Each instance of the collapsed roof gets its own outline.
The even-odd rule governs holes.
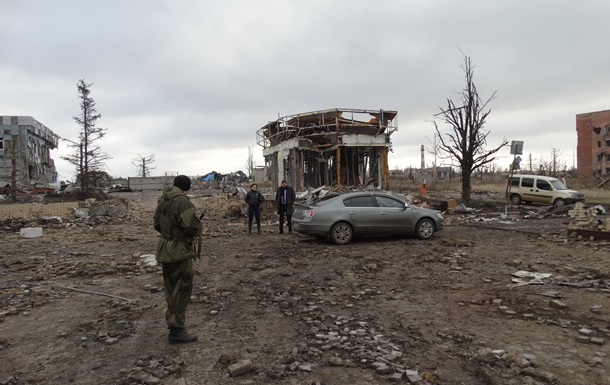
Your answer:
[[[397,116],[397,111],[348,109],[337,108],[304,113],[287,116],[268,123],[257,131],[257,143],[265,148],[295,137],[310,139],[314,144],[321,145],[334,144],[336,137],[328,134],[357,134],[378,136],[382,134],[391,135],[397,128],[393,119]]]

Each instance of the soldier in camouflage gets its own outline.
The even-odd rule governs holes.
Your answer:
[[[185,193],[191,186],[191,181],[186,175],[180,175],[174,178],[173,187],[165,191],[160,198],[154,216],[154,229],[160,233],[160,237],[157,247],[156,256],[158,263],[162,265],[164,284],[164,292],[167,305],[166,320],[169,331],[168,339],[170,344],[194,342],[199,337],[187,333],[185,326],[185,318],[186,308],[190,300],[193,287],[193,261],[197,256],[195,240],[201,233],[201,221],[196,215],[194,206]]]

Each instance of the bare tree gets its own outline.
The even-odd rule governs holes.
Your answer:
[[[137,167],[138,176],[146,177],[150,175],[150,171],[156,168],[150,166],[155,160],[155,153],[144,157],[139,154],[138,153],[138,157],[132,159],[132,164]]]
[[[551,155],[551,162],[550,167],[551,165],[550,174],[552,176],[557,176],[559,171],[564,169],[565,167],[566,169],[565,162],[561,161],[560,157],[563,155],[563,151],[559,151],[558,149],[554,148],[552,148]]]
[[[430,145],[425,147],[427,153],[433,156],[433,161],[432,165],[433,173],[433,181],[437,181],[438,177],[437,166],[438,168],[438,159],[443,159],[440,145],[440,141],[437,134],[435,132],[432,139],[426,137]]]
[[[246,166],[247,174],[249,178],[252,178],[252,174],[255,166],[255,163],[253,159],[253,150],[252,146],[248,146],[248,157],[246,162]]]
[[[440,108],[441,112],[435,116],[441,115],[446,123],[451,126],[451,130],[443,137],[436,122],[434,122],[436,132],[441,142],[440,146],[442,150],[459,163],[461,170],[462,189],[461,194],[462,201],[466,203],[470,202],[471,190],[471,176],[473,172],[482,166],[495,160],[494,154],[507,145],[508,141],[504,138],[500,145],[490,150],[486,150],[488,131],[484,129],[485,122],[491,110],[486,108],[496,95],[495,91],[487,101],[482,101],[473,80],[474,73],[470,58],[465,56],[463,67],[466,79],[466,86],[460,93],[459,106],[451,99],[447,99],[447,109]]]
[[[111,157],[100,150],[99,141],[105,137],[107,129],[98,127],[97,128],[96,121],[103,116],[98,113],[95,107],[96,103],[90,95],[90,88],[93,84],[88,84],[82,79],[77,82],[78,97],[80,101],[81,114],[72,118],[80,127],[79,138],[78,142],[71,142],[70,146],[75,149],[74,153],[63,158],[77,167],[77,179],[82,190],[85,196],[90,196],[95,188],[96,181],[96,177],[105,167],[104,161]]]

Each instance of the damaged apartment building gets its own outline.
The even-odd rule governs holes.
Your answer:
[[[579,177],[586,177],[594,175],[607,178],[610,177],[610,110],[599,111],[579,114],[576,115],[577,147],[577,172]]]
[[[30,116],[0,116],[0,187],[11,185],[14,177],[18,188],[40,184],[45,184],[57,181],[57,173],[54,162],[50,154],[51,150],[57,148],[59,137],[48,128]]]
[[[257,143],[262,146],[269,179],[276,187],[284,179],[298,191],[325,185],[340,190],[345,187],[370,187],[389,188],[389,178],[388,155],[391,145],[390,135],[397,130],[397,111],[352,109],[337,108],[286,116],[270,122],[257,131]]]

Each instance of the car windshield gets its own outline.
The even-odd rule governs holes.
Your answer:
[[[550,180],[549,183],[557,190],[566,190],[568,189],[565,184],[561,181],[557,179],[553,179],[555,180]]]

